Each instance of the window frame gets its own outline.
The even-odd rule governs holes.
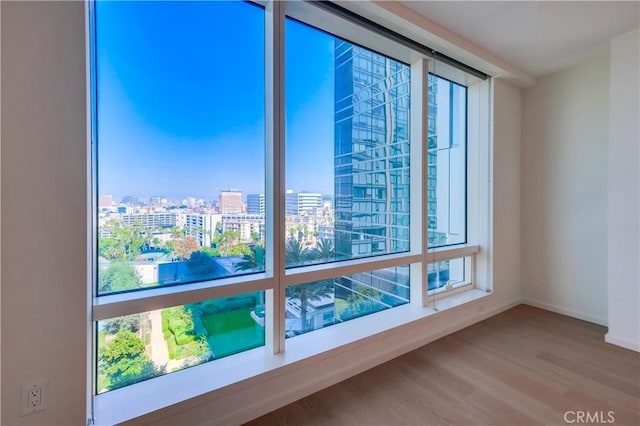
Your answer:
[[[90,101],[91,136],[88,163],[90,172],[89,269],[88,274],[92,297],[89,316],[91,381],[90,408],[89,419],[94,418],[132,397],[139,390],[150,390],[154,383],[170,388],[176,383],[188,384],[202,372],[211,377],[226,369],[252,365],[238,375],[230,375],[187,391],[178,391],[176,398],[181,401],[259,374],[254,364],[259,360],[269,359],[262,372],[277,370],[354,341],[337,338],[336,328],[344,329],[346,336],[366,338],[386,330],[380,320],[396,317],[391,327],[410,322],[414,318],[433,314],[436,306],[427,289],[428,264],[455,258],[470,258],[472,262],[465,262],[465,275],[469,282],[457,287],[452,293],[469,290],[491,291],[490,260],[486,250],[490,247],[489,228],[483,232],[483,220],[489,225],[491,193],[487,181],[474,189],[471,180],[491,172],[489,148],[484,152],[484,145],[490,145],[490,136],[482,134],[477,139],[487,139],[477,150],[474,170],[470,173],[470,152],[466,153],[466,218],[474,211],[486,211],[475,224],[466,220],[467,235],[464,243],[434,248],[428,247],[428,172],[427,161],[428,95],[428,76],[434,60],[381,36],[370,32],[307,3],[301,2],[255,2],[265,7],[265,77],[266,81],[265,154],[265,247],[271,247],[266,251],[265,272],[173,286],[151,288],[137,292],[97,295],[97,196],[95,102],[97,96],[94,78],[95,46],[87,48]],[[286,269],[284,261],[284,242],[281,237],[286,225],[285,185],[284,66],[284,28],[287,15],[295,19],[410,65],[410,206],[409,251]],[[102,394],[96,395],[95,377],[97,353],[96,325],[99,320],[256,291],[265,291],[265,346]],[[287,286],[402,265],[410,265],[410,300],[408,304],[285,340],[285,290]],[[470,147],[469,112],[471,91],[467,90],[465,142]],[[96,8],[88,2],[87,31],[92,35]],[[488,96],[490,81],[483,83],[476,81],[478,97]],[[302,343],[310,344],[314,335],[331,339],[323,344],[313,344],[311,349],[302,349]],[[374,318],[375,327],[363,327],[362,318]],[[138,415],[158,408],[154,401],[148,408],[142,407]],[[118,418],[125,419],[133,418],[132,411],[128,409]],[[460,71],[455,70],[450,80],[458,84]],[[478,117],[477,122],[489,121],[488,110],[487,117]],[[93,36],[87,38],[89,44],[97,42]],[[286,359],[271,357],[284,354]],[[478,200],[470,203],[470,195]],[[487,274],[480,280],[479,273]]]
[[[429,71],[427,75],[432,75],[449,83],[458,85],[464,89],[465,96],[464,117],[464,133],[463,137],[464,151],[464,167],[462,180],[464,184],[463,192],[464,196],[464,237],[463,241],[452,243],[429,246],[429,249],[444,249],[448,247],[454,248],[468,244],[468,223],[469,209],[468,205],[469,191],[469,157],[468,153],[469,143],[469,135],[468,122],[469,116],[468,87],[451,79],[435,73],[435,71]],[[428,111],[429,116],[428,121],[431,122],[435,120],[437,116]],[[427,181],[426,187],[428,191],[436,191],[436,186],[432,187]],[[430,97],[434,94],[427,88],[428,94],[427,96]],[[436,61],[434,61],[433,68],[436,68]],[[427,180],[430,181],[432,176],[429,176]],[[437,173],[433,177],[437,178]],[[428,149],[426,154],[429,155]]]

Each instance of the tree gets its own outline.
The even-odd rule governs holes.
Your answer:
[[[158,237],[154,237],[151,242],[152,243],[151,245],[155,248],[162,248],[164,245],[162,241]]]
[[[107,327],[106,329],[109,334],[116,334],[120,330],[128,330],[136,334],[140,329],[141,325],[141,314],[133,314],[115,318],[107,321]]]
[[[139,223],[135,223],[130,225],[124,225],[113,218],[100,228],[109,232],[112,237],[106,238],[100,238],[98,241],[99,254],[110,260],[134,260],[144,249],[149,247],[151,242],[152,234],[151,230],[145,230],[143,226]]]
[[[324,238],[319,240],[316,246],[312,251],[313,257],[318,260],[329,261],[335,260],[335,249],[333,241],[329,239]]]
[[[293,299],[298,299],[300,303],[300,311],[301,327],[302,331],[308,330],[309,326],[307,319],[307,314],[308,306],[310,301],[319,301],[323,298],[332,295],[335,291],[333,283],[331,280],[325,280],[292,286],[287,287],[286,292],[286,296]]]
[[[169,228],[170,235],[171,234],[172,239],[179,239],[184,237],[185,235],[185,231],[183,228],[176,226]]]
[[[307,224],[306,223],[302,223],[295,227],[294,228],[296,232],[295,238],[299,241],[302,241],[307,239],[309,235],[309,229]]]
[[[347,320],[374,312],[375,307],[380,304],[381,296],[380,292],[369,286],[360,284],[355,287],[347,298],[348,306],[343,312],[341,316],[343,320]]]
[[[226,256],[243,256],[251,253],[251,249],[245,244],[243,244],[239,243],[241,244],[236,244],[230,247],[226,252]]]
[[[175,252],[177,257],[181,259],[189,259],[192,253],[199,250],[200,247],[196,238],[192,236],[190,236],[174,241],[174,246]]]
[[[286,266],[298,266],[303,264],[307,261],[309,257],[309,253],[302,246],[299,241],[294,239],[290,239],[286,241],[285,250],[285,262]]]
[[[250,253],[243,255],[243,259],[235,265],[235,271],[259,271],[264,270],[265,264],[264,249],[261,245],[257,245],[252,248]]]
[[[126,257],[126,251],[124,245],[118,240],[114,238],[98,238],[98,248],[99,254],[109,260],[124,260]]]
[[[99,271],[98,276],[98,281],[99,293],[104,293],[121,291],[139,288],[142,284],[133,266],[123,261],[114,261],[109,265],[105,271]]]
[[[125,226],[115,223],[112,229],[112,233],[115,239],[119,240],[125,250],[125,260],[134,260],[141,252],[146,240],[143,234],[141,227],[137,225]]]
[[[217,249],[209,247],[201,247],[199,251],[207,254],[212,257],[221,257],[221,255],[219,251]]]
[[[220,229],[216,229],[216,235],[212,239],[213,244],[223,257],[224,256],[239,255],[246,254],[242,252],[243,249],[237,246],[244,246],[244,244],[239,244],[240,235],[239,231],[235,231],[229,230],[223,232],[222,233]]]
[[[113,389],[125,386],[163,374],[163,369],[158,369],[144,352],[144,344],[140,338],[132,332],[125,329],[120,329],[116,334],[113,340],[104,345],[99,354],[99,359],[102,370],[107,377],[110,384],[109,388]]]
[[[196,251],[191,253],[189,261],[187,262],[187,266],[192,270],[195,275],[202,278],[212,276],[216,268],[216,264],[212,256],[205,252],[201,251]]]

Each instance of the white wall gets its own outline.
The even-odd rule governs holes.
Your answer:
[[[15,425],[40,424],[85,424],[87,327],[86,252],[86,162],[84,5],[80,2],[2,2],[2,129],[1,133],[2,235],[2,424]],[[292,368],[283,374],[253,380],[196,398],[138,419],[138,423],[184,424],[210,422],[238,423],[287,403],[415,347],[496,313],[519,302],[519,193],[520,167],[519,160],[521,95],[519,91],[498,80],[493,97],[495,115],[494,212],[493,295],[476,302],[446,311],[357,345],[358,350],[338,351],[335,356],[308,360],[304,368]],[[18,417],[19,385],[27,379],[49,379],[48,410],[26,417]]]
[[[608,267],[607,272],[608,294],[608,319],[609,331],[605,340],[640,352],[640,175],[640,106],[640,62],[639,58],[640,46],[640,31],[636,30],[611,39],[610,87],[608,171],[607,191],[608,195]]]
[[[606,217],[607,189],[607,156],[609,97],[609,57],[605,56],[592,59],[565,70],[540,79],[535,86],[524,91],[523,99],[522,170],[522,247],[522,270],[523,296],[527,302],[548,309],[601,324],[606,324],[607,316],[606,264],[607,260],[607,221]]]
[[[2,417],[0,423],[4,425],[46,424],[55,425],[86,425],[86,351],[87,289],[85,273],[86,265],[86,159],[84,4],[80,2],[51,3],[1,2],[1,35],[2,127],[1,131],[2,259],[2,397]],[[49,379],[48,410],[19,418],[19,387],[22,382],[35,379]]]
[[[521,175],[520,165],[522,122],[522,91],[497,78],[494,84],[494,125],[493,129],[494,141],[493,182],[494,180],[493,229],[493,279],[499,291],[509,291],[508,299],[521,297],[521,265],[520,246],[521,204],[520,197]]]

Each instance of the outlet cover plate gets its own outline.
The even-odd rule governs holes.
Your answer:
[[[48,388],[48,380],[44,379],[39,380],[35,380],[24,383],[21,387],[21,396],[20,400],[21,404],[20,410],[21,416],[27,415],[44,410],[47,406]],[[30,394],[33,389],[39,391],[39,404],[35,405],[33,398],[30,398]]]

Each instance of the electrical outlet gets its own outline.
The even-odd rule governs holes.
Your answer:
[[[46,398],[48,390],[48,380],[39,380],[26,383],[21,386],[21,415],[26,415],[41,411],[46,408]]]
[[[41,397],[42,389],[40,388],[31,388],[28,392],[28,406],[33,409],[38,409],[41,405]]]

